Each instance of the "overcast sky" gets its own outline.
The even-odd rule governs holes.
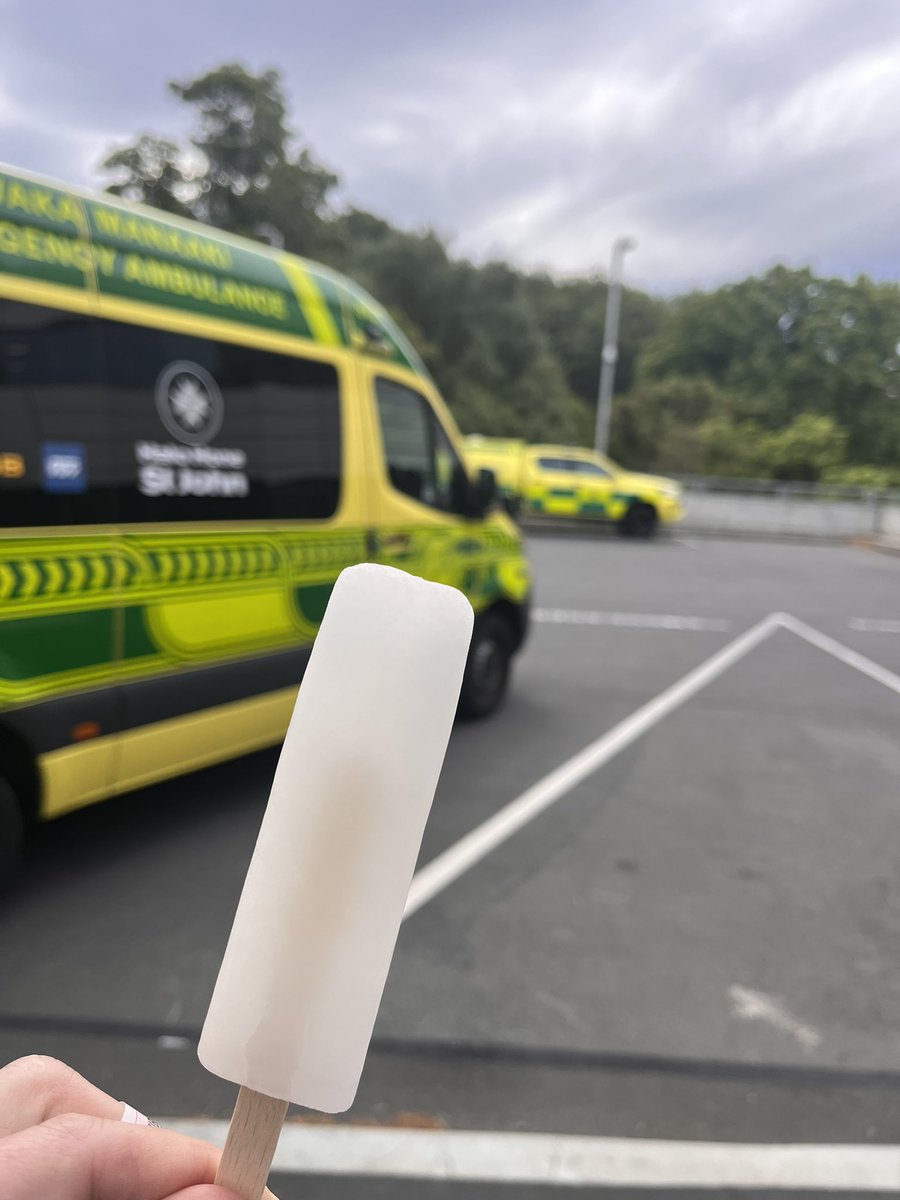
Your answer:
[[[408,227],[435,226],[457,252],[479,260],[499,256],[564,275],[603,271],[615,236],[630,233],[640,244],[626,262],[632,283],[660,293],[712,286],[782,262],[851,277],[862,271],[884,280],[900,277],[900,0],[454,0],[450,5],[421,0],[251,0],[150,0],[139,5],[118,0],[0,0],[0,160],[72,182],[98,186],[97,163],[109,149],[143,130],[185,137],[186,114],[164,86],[229,60],[283,70],[294,123],[317,156],[342,175],[342,198]]]

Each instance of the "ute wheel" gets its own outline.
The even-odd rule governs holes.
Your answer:
[[[23,812],[17,796],[6,780],[0,777],[0,893],[12,882],[21,862],[25,833]]]
[[[644,503],[634,503],[628,510],[620,521],[618,527],[620,533],[624,536],[639,538],[650,538],[656,534],[658,527],[658,514],[652,505]]]
[[[512,635],[507,622],[496,613],[489,613],[482,619],[476,621],[463,680],[458,710],[460,716],[470,719],[485,717],[497,709],[504,697],[508,682],[512,652]]]

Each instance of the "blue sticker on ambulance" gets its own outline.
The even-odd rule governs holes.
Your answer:
[[[75,443],[50,442],[42,444],[42,470],[43,490],[49,493],[79,494],[85,492],[88,486],[86,452],[83,444]]]

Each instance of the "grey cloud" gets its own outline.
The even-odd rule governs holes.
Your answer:
[[[404,225],[437,227],[460,252],[479,258],[500,254],[567,274],[602,269],[614,236],[634,232],[641,246],[628,262],[637,283],[663,293],[738,277],[781,259],[831,272],[894,278],[898,266],[891,201],[897,190],[896,146],[900,106],[900,37],[893,0],[681,0],[647,0],[627,6],[615,0],[497,0],[433,6],[407,0],[375,6],[352,0],[301,8],[284,0],[259,0],[252,6],[158,1],[140,8],[96,0],[89,8],[9,3],[0,12],[6,30],[0,49],[0,157],[75,181],[97,181],[92,168],[111,143],[147,129],[184,136],[185,116],[165,92],[165,83],[231,58],[283,68],[297,123],[319,156],[342,173],[345,198]]]

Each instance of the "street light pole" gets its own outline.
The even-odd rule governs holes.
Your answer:
[[[626,253],[636,248],[637,243],[630,237],[620,237],[615,241],[612,250],[608,283],[608,293],[605,317],[595,430],[595,450],[605,455],[607,448],[615,373],[618,351],[617,342],[622,290],[621,280],[623,259]]]

